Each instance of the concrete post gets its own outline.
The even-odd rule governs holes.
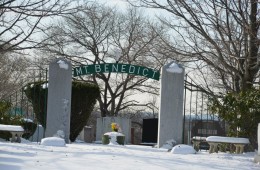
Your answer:
[[[49,68],[49,74],[48,91],[47,114],[47,119],[46,126],[45,137],[51,137],[55,135],[59,130],[59,136],[62,131],[66,143],[69,143],[70,127],[71,100],[72,82],[72,67],[70,62],[64,59],[57,59],[50,63]]]
[[[260,163],[260,123],[258,123],[258,136],[257,134],[258,138],[258,151],[256,155],[255,154],[254,162],[259,163]]]
[[[178,143],[182,143],[183,127],[183,104],[184,82],[184,68],[176,63],[172,62],[164,66],[161,71],[161,75],[160,104],[159,116],[158,133],[158,147],[160,147],[168,140],[174,139]]]

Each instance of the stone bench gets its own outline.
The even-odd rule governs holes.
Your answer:
[[[244,152],[244,147],[245,145],[250,143],[248,138],[229,137],[215,136],[210,136],[206,138],[206,140],[210,146],[209,153],[219,152],[218,151],[218,145],[222,143],[231,144],[233,144],[234,145],[236,149],[235,153],[240,154]]]
[[[200,147],[200,143],[202,142],[206,142],[206,137],[197,136],[193,136],[191,139],[191,140],[193,144],[193,148],[197,151],[199,151]]]
[[[21,141],[21,136],[23,135],[24,131],[23,127],[15,125],[8,125],[0,124],[0,131],[5,131],[10,132],[12,136],[11,141],[12,142],[16,142],[20,143]]]

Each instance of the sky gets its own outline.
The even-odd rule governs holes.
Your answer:
[[[113,7],[115,6],[118,9],[123,11],[124,10],[129,6],[130,6],[128,2],[125,1],[127,0],[95,0],[98,2],[102,4],[103,4]],[[157,9],[151,9],[141,8],[142,14],[147,17],[150,18],[152,18],[156,16],[156,15],[161,16],[167,16],[165,12],[166,11],[164,11]]]
[[[209,154],[206,150],[195,153],[191,146],[185,145],[177,145],[170,151],[160,148],[155,148],[150,146],[132,145],[116,145],[112,144],[108,145],[83,143],[64,144],[64,141],[52,138],[46,138],[40,143],[32,143],[23,139],[21,143],[12,143],[4,141],[0,141],[0,170],[83,170],[148,170],[199,170],[203,169],[208,170],[260,170],[260,164],[252,162],[256,153],[252,152],[241,154],[217,153]]]

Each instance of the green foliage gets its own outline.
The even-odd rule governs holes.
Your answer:
[[[102,138],[102,144],[106,145],[109,144],[109,139],[110,139],[109,135],[103,135]]]
[[[93,84],[87,83],[77,82],[73,82],[72,85],[71,113],[70,132],[70,140],[74,142],[76,138],[86,124],[93,110],[96,103],[96,99],[98,98],[100,91],[99,92],[99,87]]]
[[[222,143],[218,145],[218,150],[222,152],[226,152],[227,150],[227,148],[229,144],[225,143]]]
[[[93,84],[80,82],[73,82],[72,85],[72,89],[71,110],[70,133],[70,140],[73,142],[86,124],[91,113],[93,111],[96,100],[99,95],[100,91],[99,92],[99,87]],[[42,124],[45,129],[46,127],[46,114],[47,98],[48,90],[47,88],[43,89],[43,84],[46,82],[35,82],[27,85],[27,89],[26,87],[25,92],[26,95],[32,103],[33,104],[33,108],[36,114],[36,119]]]
[[[251,143],[254,148],[257,148],[257,127],[260,122],[260,90],[254,89],[249,90],[240,92],[241,93],[230,93],[221,99],[212,98],[209,105],[210,110],[214,113],[218,113],[220,118],[228,122],[229,126],[229,136],[245,137],[249,138]]]
[[[236,149],[234,145],[235,144],[225,143],[221,143],[218,145],[219,151],[224,152],[229,151],[229,153],[235,153]]]
[[[8,113],[11,109],[12,108],[12,104],[10,102],[2,100],[1,102],[0,100],[0,124],[13,125],[20,125],[24,128],[25,132],[22,137],[28,139],[29,139],[29,137],[33,135],[36,129],[37,125],[33,122],[24,121],[23,117],[20,115],[13,115]],[[11,133],[9,132],[0,131],[0,138],[2,138],[8,140],[11,138]]]
[[[126,136],[117,136],[117,143],[121,145],[124,145],[125,137]]]
[[[22,116],[18,115],[14,116],[6,113],[7,114],[4,114],[2,115],[0,120],[0,124],[13,125],[21,125],[21,124],[23,121]]]
[[[46,123],[47,103],[47,96],[48,90],[47,88],[43,88],[43,84],[47,82],[40,81],[39,82],[29,83],[27,85],[24,89],[24,91],[27,97],[31,103],[32,103],[34,112],[37,120],[44,128],[46,127]]]
[[[7,110],[8,112],[11,108],[11,103],[7,101],[3,100],[1,101],[0,102],[0,115],[5,115],[3,114],[7,113]]]
[[[2,114],[0,118],[0,124],[11,125],[21,125],[22,121],[22,117],[18,115],[19,116],[13,116],[6,113],[4,114]],[[10,132],[4,131],[0,131],[0,138],[8,140],[12,137]]]

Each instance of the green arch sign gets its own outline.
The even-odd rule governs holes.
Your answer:
[[[102,63],[104,64],[100,64],[86,65],[74,68],[73,73],[74,77],[82,75],[85,75],[99,73],[107,73],[112,72],[121,73],[125,73],[143,76],[149,78],[156,80],[159,80],[160,74],[161,73],[157,70],[141,66],[133,65],[129,64],[113,63]]]

